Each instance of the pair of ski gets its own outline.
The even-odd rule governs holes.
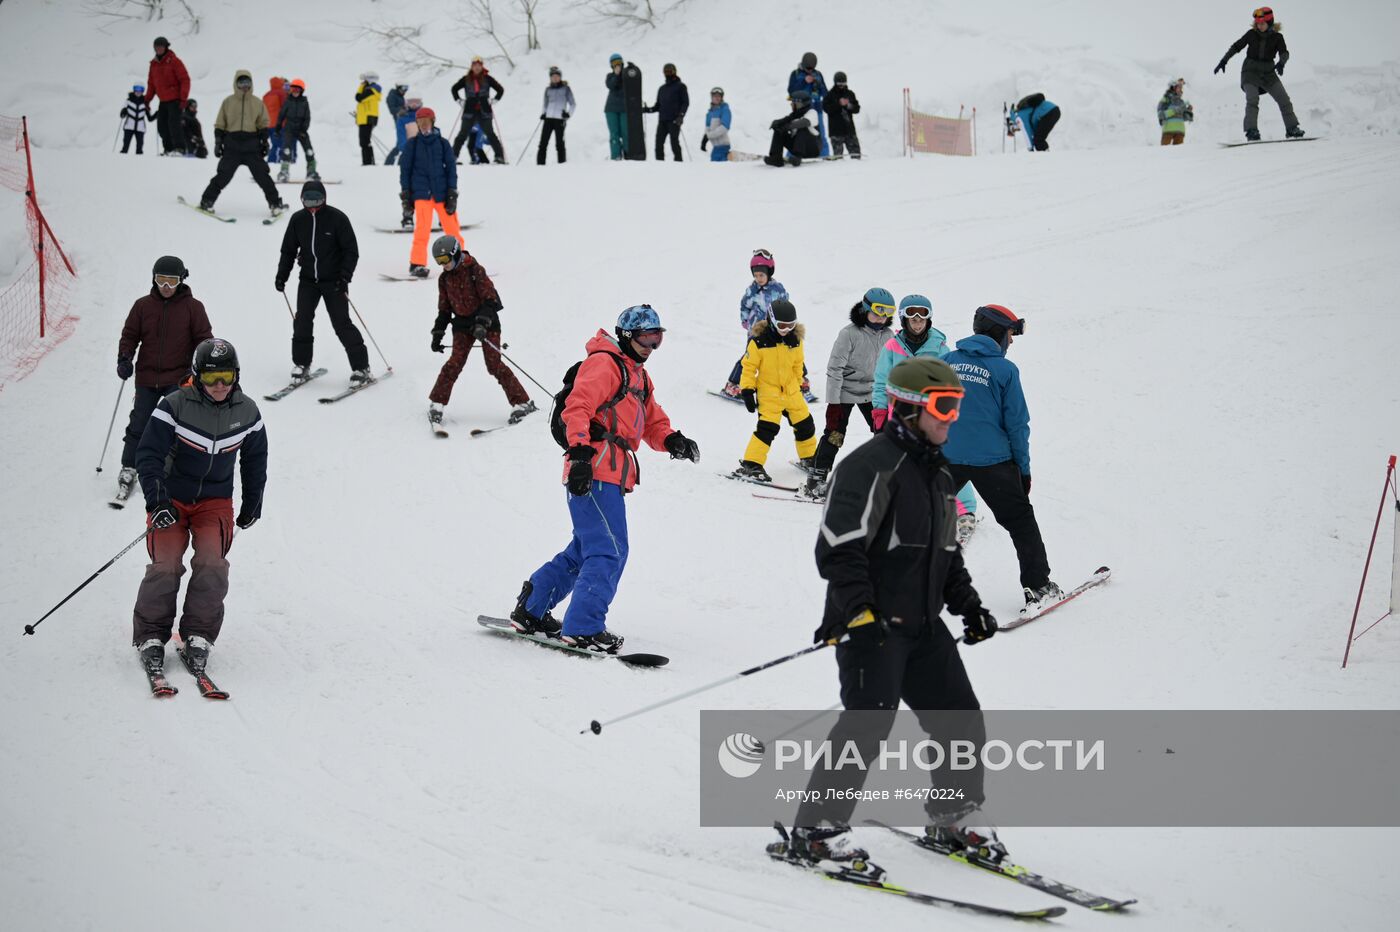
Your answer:
[[[752,493],[754,497],[775,500],[801,503],[824,504],[824,499],[813,498],[800,494],[799,486],[791,486],[737,475],[730,473],[719,473],[722,477],[759,486],[776,491],[793,493],[789,495],[775,495],[756,492]]]
[[[377,384],[392,376],[394,370],[388,369],[382,374],[368,381],[354,384],[336,395],[319,398],[318,401],[323,404],[329,404],[342,400],[367,388]],[[276,391],[263,396],[266,401],[279,401],[309,382],[326,374],[328,370],[324,368],[319,368],[307,374],[305,378],[292,380],[288,385]]]
[[[480,614],[477,620],[481,626],[495,632],[534,642],[545,647],[598,659],[613,659],[630,666],[647,667],[660,667],[669,663],[669,658],[662,655],[643,653],[619,654],[608,654],[572,646],[559,639],[536,634],[528,634],[516,630],[509,620]]]
[[[192,669],[183,650],[177,647],[176,652],[187,671],[194,677],[201,696],[213,700],[226,700],[230,698],[229,693],[218,688],[205,672]],[[147,675],[152,695],[157,698],[172,697],[178,693],[178,689],[170,683],[164,672],[154,673],[142,666]]]
[[[770,849],[770,857],[830,879],[900,896],[929,905],[964,910],[986,915],[1018,919],[1049,919],[1064,915],[1068,911],[1061,905],[1033,909],[1013,910],[910,890],[884,880],[885,871],[870,861],[858,862],[851,867],[835,868],[793,860],[783,851]],[[925,843],[922,836],[868,819],[867,823],[884,828],[925,850],[947,857],[951,860],[1012,880],[1036,890],[1099,912],[1119,911],[1135,903],[1135,899],[1119,900],[1095,894],[1049,878],[1010,862],[993,863],[967,857],[964,852],[949,852]],[[788,833],[779,821],[774,826],[787,844]]]
[[[178,202],[203,215],[225,223],[233,223],[237,221],[237,217],[229,217],[221,215],[212,210],[207,210],[198,204],[188,201],[182,196],[177,196]],[[261,221],[263,225],[271,225],[290,209],[285,207],[279,210],[271,210],[271,216]]]

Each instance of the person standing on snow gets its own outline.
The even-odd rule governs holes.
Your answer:
[[[281,131],[277,127],[281,108],[288,96],[287,79],[280,77],[271,77],[269,81],[269,91],[261,96],[267,110],[270,130],[270,146],[267,160],[270,165],[280,162],[282,157],[283,143]],[[295,153],[293,146],[293,158]]]
[[[1241,88],[1246,96],[1244,130],[1247,141],[1258,141],[1260,137],[1258,126],[1258,103],[1261,92],[1270,94],[1278,106],[1284,123],[1287,138],[1299,138],[1306,135],[1299,125],[1290,99],[1280,79],[1290,56],[1279,24],[1275,23],[1273,11],[1268,7],[1260,7],[1253,12],[1253,27],[1231,46],[1214,69],[1214,73],[1223,73],[1230,58],[1242,50],[1248,49],[1241,70]]]
[[[643,108],[643,113],[658,113],[658,122],[655,140],[655,156],[657,161],[664,161],[665,142],[669,138],[674,161],[683,161],[680,139],[680,129],[689,105],[687,86],[679,79],[675,64],[668,63],[663,66],[664,83],[657,89],[655,105]]]
[[[977,748],[986,741],[979,705],[954,639],[940,616],[944,609],[963,618],[963,643],[975,646],[998,631],[997,621],[983,606],[956,542],[950,509],[956,483],[942,449],[959,414],[963,391],[957,375],[940,359],[921,357],[902,361],[891,371],[886,388],[893,402],[888,420],[877,436],[850,453],[833,474],[816,546],[817,569],[827,583],[825,610],[813,641],[835,644],[842,707],[855,715],[841,715],[828,737],[833,748],[857,747],[861,760],[874,761],[902,700],[914,712],[966,712],[967,716],[919,716],[931,739],[944,746],[953,740],[971,740]],[[803,863],[865,861],[868,853],[848,845],[850,824],[866,775],[865,768],[815,768],[789,837],[768,847],[769,853]],[[972,850],[998,861],[1007,853],[993,829],[972,826],[984,798],[982,766],[933,775],[936,792],[926,801],[926,843],[942,851]],[[865,867],[850,863],[848,870],[864,873]]]
[[[823,102],[828,93],[828,88],[821,72],[816,69],[817,59],[816,53],[808,52],[802,56],[800,64],[790,75],[787,90],[790,99],[797,99],[793,96],[799,91],[806,92],[811,105],[815,108],[816,134],[819,141],[818,149],[809,157],[825,157],[830,154],[826,136],[826,127],[823,120]]]
[[[288,98],[283,104],[278,116],[276,127],[283,139],[283,150],[277,181],[288,182],[291,163],[291,153],[294,146],[299,142],[306,156],[307,180],[319,181],[316,158],[309,136],[309,127],[311,123],[311,109],[305,95],[305,82],[298,77],[290,81]]]
[[[147,120],[151,116],[149,106],[145,99],[145,85],[136,84],[133,88],[119,114],[122,121],[123,139],[121,153],[126,155],[134,138],[136,145],[136,155],[142,155],[143,151]]]
[[[434,260],[443,271],[439,277],[438,314],[433,327],[431,349],[439,354],[445,351],[444,339],[449,323],[453,332],[452,353],[442,368],[430,394],[429,421],[434,425],[441,425],[443,412],[474,343],[480,342],[488,374],[496,379],[512,408],[507,422],[514,424],[538,409],[500,356],[501,328],[499,313],[503,308],[498,292],[486,271],[462,246],[457,238],[445,234],[434,241],[432,249]]]
[[[372,133],[379,120],[379,107],[382,96],[382,87],[378,84],[379,76],[373,72],[366,72],[360,76],[360,83],[354,96],[357,103],[356,116],[362,160],[362,166],[373,166],[375,161],[372,145]]]
[[[395,133],[395,144],[385,156],[384,165],[392,165],[400,154],[406,141],[402,119],[408,109],[406,95],[409,88],[408,84],[399,84],[391,88],[385,99],[385,104],[393,122]]]
[[[491,91],[495,91],[494,102],[499,102],[504,92],[503,87],[489,72],[480,56],[474,56],[466,74],[451,86],[452,98],[462,106],[461,128],[452,144],[454,159],[460,156],[461,147],[470,137],[474,128],[480,127],[493,151],[495,164],[505,164],[503,149],[494,129]]]
[[[544,90],[541,116],[544,126],[537,154],[537,164],[542,165],[546,163],[547,144],[551,135],[555,135],[557,160],[561,164],[566,161],[564,134],[567,122],[576,106],[573,93],[567,82],[563,80],[559,67],[551,66],[549,70],[549,84]]]
[[[401,198],[405,218],[412,212],[414,223],[409,272],[416,277],[427,278],[428,240],[436,213],[445,233],[455,238],[465,247],[456,213],[458,194],[456,164],[452,149],[435,125],[435,112],[429,107],[420,107],[416,113],[416,133],[408,140],[399,163]]]
[[[397,146],[386,155],[385,165],[393,165],[407,147],[408,140],[417,135],[417,114],[423,105],[419,97],[406,97],[402,109],[398,111],[395,120],[396,138]],[[407,205],[403,212],[402,227],[409,228],[413,225],[411,205]]]
[[[214,154],[219,160],[216,172],[203,193],[199,208],[211,212],[220,193],[227,185],[240,165],[246,166],[263,193],[274,217],[288,206],[281,200],[264,159],[269,150],[267,111],[261,100],[252,93],[252,76],[247,70],[238,70],[235,75],[234,92],[222,102],[214,124],[215,143]]]
[[[205,309],[185,283],[189,273],[178,256],[162,256],[153,264],[151,291],[137,300],[130,310],[122,329],[117,360],[117,375],[124,381],[136,375],[134,403],[125,433],[120,462],[118,499],[124,501],[130,494],[137,480],[136,459],[137,448],[149,417],[161,398],[176,390],[189,371],[189,361],[198,345],[214,335]]]
[[[165,646],[172,636],[185,551],[193,541],[194,553],[179,627],[185,661],[196,675],[203,672],[224,620],[224,600],[229,584],[228,556],[235,526],[246,531],[261,517],[268,449],[265,428],[256,403],[239,388],[239,361],[233,346],[225,340],[207,339],[194,350],[190,382],[159,401],[143,432],[136,459],[148,514],[147,551],[151,559],[139,589],[133,613],[133,643],[148,674],[163,673]],[[235,462],[241,471],[242,501],[236,519],[232,507]]]
[[[803,344],[806,329],[799,323],[795,306],[785,298],[772,301],[768,317],[753,325],[742,366],[741,395],[749,414],[758,413],[758,422],[737,469],[730,474],[731,478],[770,484],[773,478],[763,469],[773,441],[779,432],[781,419],[785,416],[791,426],[798,456],[803,466],[810,466],[816,449],[815,426],[802,391],[805,367]]]
[[[624,159],[628,150],[628,128],[623,74],[624,64],[623,57],[618,53],[613,53],[609,59],[610,72],[605,78],[605,85],[608,91],[604,111],[609,135],[610,159],[615,161]]]
[[[1061,112],[1058,106],[1045,98],[1041,92],[1025,96],[1014,105],[1012,117],[1020,120],[1025,130],[1028,149],[1034,151],[1048,151],[1048,137],[1060,118]]]
[[[844,149],[849,149],[852,159],[861,159],[861,148],[853,117],[860,112],[860,105],[855,93],[848,88],[846,72],[839,71],[834,74],[834,85],[823,101],[822,110],[826,115],[832,153],[835,158],[844,158]]]
[[[710,147],[710,160],[717,162],[727,161],[731,145],[728,131],[732,123],[731,110],[725,101],[723,88],[717,86],[711,89],[711,105],[705,117],[706,123],[700,147],[702,152]]]
[[[180,115],[188,100],[190,88],[190,77],[183,63],[173,51],[165,37],[159,36],[153,42],[154,56],[150,63],[145,88],[145,100],[148,105],[153,97],[160,97],[160,103],[156,112],[156,122],[163,149],[163,154],[174,155],[183,151],[184,143]]]
[[[208,152],[203,135],[202,126],[198,117],[198,103],[194,98],[190,98],[183,113],[183,129],[185,140],[185,155],[202,159],[208,157]]]
[[[1031,471],[1029,450],[1030,418],[1017,366],[1005,357],[1015,337],[1024,334],[1025,321],[1002,305],[989,304],[978,308],[974,315],[974,335],[963,339],[943,359],[958,373],[966,393],[958,420],[943,448],[958,489],[970,481],[997,521],[1010,534],[1017,553],[1024,598],[1028,607],[1060,598],[1062,591],[1050,578],[1049,561],[1030,499]]]
[[[820,154],[821,139],[811,117],[813,109],[811,95],[806,90],[796,90],[790,96],[791,113],[770,123],[773,135],[769,153],[764,159],[765,163],[776,168],[785,165],[785,152],[792,153],[786,162],[799,167],[803,158],[814,158]]]
[[[361,334],[350,319],[348,291],[359,257],[357,240],[348,215],[326,203],[325,187],[320,181],[306,181],[301,190],[302,209],[293,214],[284,235],[274,288],[283,293],[295,262],[300,261],[300,271],[291,347],[293,363],[291,378],[295,381],[306,380],[313,360],[315,310],[323,299],[334,330],[346,352],[351,369],[350,380],[352,385],[375,380],[369,367],[368,352]]]
[[[896,310],[893,297],[887,289],[872,286],[851,308],[849,314],[850,323],[838,332],[828,358],[825,428],[801,493],[814,499],[825,495],[827,478],[845,438],[853,407],[858,408],[873,434],[876,428],[872,413],[872,388],[877,359],[889,333],[890,324]]]
[[[675,458],[699,463],[699,446],[674,428],[654,396],[653,384],[643,365],[662,343],[664,331],[657,312],[647,304],[627,308],[619,316],[613,337],[601,328],[586,346],[588,355],[578,366],[573,386],[560,413],[567,446],[564,475],[573,535],[566,548],[536,570],[523,585],[510,621],[519,632],[561,638],[568,646],[616,654],[624,638],[606,629],[606,616],[627,560],[629,546],[624,495],[638,484],[638,468],[635,453],[642,442]],[[561,625],[550,611],[569,595],[573,594]]]
[[[905,359],[922,357],[943,358],[949,351],[944,333],[931,326],[932,302],[923,295],[911,294],[901,299],[899,305],[900,330],[890,336],[881,350],[876,364],[872,393],[872,414],[875,430],[881,429],[889,413],[890,400],[887,390],[888,377],[894,366]],[[977,503],[971,484],[965,484],[959,488],[957,507],[957,526],[959,543],[965,545],[975,531]]]
[[[1183,98],[1185,78],[1177,78],[1167,89],[1157,106],[1157,117],[1162,131],[1161,146],[1178,145],[1184,143],[1186,123],[1194,120],[1193,107]]]

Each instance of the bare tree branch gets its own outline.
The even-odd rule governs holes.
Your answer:
[[[426,70],[436,72],[467,70],[468,64],[431,51],[420,42],[426,26],[400,26],[374,25],[361,27],[361,37],[371,37],[382,41],[387,56],[393,64],[412,71]]]
[[[526,41],[527,51],[539,50],[541,46],[539,40],[536,19],[536,11],[541,0],[517,0],[519,8],[525,19],[526,27]]]

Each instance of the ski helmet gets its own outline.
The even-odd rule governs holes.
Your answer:
[[[321,207],[326,203],[326,191],[322,182],[315,180],[308,180],[303,185],[300,195],[301,201],[304,207],[308,208]]]
[[[886,382],[886,392],[893,405],[893,415],[907,422],[925,409],[943,422],[955,420],[965,391],[955,370],[941,358],[927,355],[906,358],[891,369]]]
[[[723,98],[725,93],[722,87],[717,86],[712,88],[710,92],[712,96],[717,95]]]
[[[797,323],[798,317],[796,308],[788,299],[777,299],[770,304],[769,317],[772,324],[776,327],[780,325],[792,326]]]
[[[658,313],[648,304],[629,306],[619,315],[616,326],[616,331],[619,336],[630,339],[636,334],[646,331],[664,331]]]
[[[931,318],[932,308],[931,301],[923,295],[917,294],[909,294],[900,300],[898,308],[899,317],[902,324],[906,323],[911,311],[915,312],[924,311],[925,319]]]
[[[159,258],[154,262],[152,273],[153,280],[156,275],[172,276],[179,276],[181,283],[188,277],[189,273],[181,259],[175,256],[167,255]]]
[[[805,52],[801,59],[801,68],[808,70],[815,69],[817,64],[817,57],[815,53],[811,52]]]
[[[425,120],[435,121],[435,113],[430,107],[421,107],[417,109],[415,120]]]
[[[979,307],[974,314],[973,330],[975,334],[985,335],[993,339],[1005,350],[1009,345],[1009,334],[1020,335],[1024,333],[1025,321],[1007,308],[1000,305],[991,304]]]
[[[374,83],[379,81],[379,75],[375,72],[369,71],[361,74],[361,81],[368,83]]]
[[[615,52],[610,55],[609,60],[609,64],[618,63],[622,63],[624,59],[622,55]]]
[[[763,269],[771,280],[775,272],[775,262],[772,253],[765,249],[756,249],[753,253],[750,263],[751,274],[754,270]]]
[[[836,71],[833,76],[833,82],[836,84],[845,84],[847,81],[847,74],[843,71]]]
[[[306,89],[306,85],[303,79],[299,78],[295,78],[290,83],[290,87],[300,89],[304,94]]]
[[[238,387],[240,368],[236,351],[232,344],[225,340],[217,338],[211,338],[200,343],[194,352],[191,369],[196,387],[203,393],[206,389],[201,380],[201,375],[207,372],[232,371],[234,375],[233,387]]]
[[[434,259],[439,265],[446,267],[455,267],[461,251],[461,244],[455,236],[448,234],[443,234],[433,242],[431,251]]]
[[[812,96],[810,91],[800,89],[792,92],[789,96],[789,100],[794,104],[798,106],[810,106],[812,101]]]
[[[1261,22],[1271,25],[1274,23],[1274,13],[1270,7],[1264,6],[1254,10],[1253,15],[1253,20],[1256,25]]]
[[[872,287],[866,291],[862,301],[863,311],[868,314],[873,312],[887,319],[894,316],[896,307],[892,294],[886,289],[881,287]]]
[[[145,90],[145,86],[142,84],[135,84],[132,89],[133,93],[144,94]]]

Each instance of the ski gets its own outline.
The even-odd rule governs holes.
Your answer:
[[[363,390],[380,383],[391,376],[394,370],[388,369],[383,374],[365,382],[358,383],[335,395],[318,399],[321,404],[330,404],[346,398]]]
[[[945,850],[926,843],[923,836],[874,820],[866,820],[867,824],[884,828],[924,850],[947,857],[951,860],[1009,879],[1047,894],[1076,904],[1092,910],[1104,912],[1117,911],[1137,902],[1136,899],[1119,900],[1088,892],[1076,887],[1046,877],[1017,864],[1006,862],[990,862],[968,856],[966,852]]]
[[[761,161],[765,157],[760,154],[742,152],[731,149],[727,156],[727,161]]]
[[[262,225],[269,226],[275,223],[285,214],[290,212],[290,207],[285,207],[281,209],[272,210],[271,216],[262,220]]]
[[[1226,143],[1220,143],[1219,145],[1226,148],[1258,145],[1263,144],[1286,143],[1308,141],[1314,141],[1324,137],[1305,136],[1301,137],[1262,140],[1250,140],[1242,142]]]
[[[420,277],[411,275],[393,275],[381,272],[379,275],[381,280],[393,282],[421,282],[432,280],[429,276]]]
[[[190,665],[186,657],[183,647],[181,645],[176,651],[186,669],[195,679],[201,696],[213,700],[228,700],[229,692],[219,689],[205,673],[195,671]]]
[[[509,424],[505,424],[490,428],[475,428],[470,431],[470,437],[478,437],[487,434],[505,429],[513,425]]]
[[[343,183],[339,180],[308,179],[296,180],[292,179],[282,180],[279,179],[274,183],[279,184],[300,186],[311,180],[315,180],[327,185]]]
[[[232,223],[236,222],[237,218],[231,217],[227,217],[219,215],[212,210],[206,210],[195,203],[191,203],[181,196],[177,196],[178,202],[203,215],[225,223]]]
[[[413,234],[416,229],[412,226],[404,227],[374,227],[373,229],[377,232],[389,234]],[[463,223],[459,224],[461,230],[474,229],[481,226],[483,222],[479,221],[471,223]],[[435,234],[439,234],[443,232],[442,227],[432,227],[431,232]]]
[[[799,491],[798,486],[790,486],[738,476],[730,473],[718,473],[720,477],[742,482],[753,484],[780,491],[795,492]]]
[[[712,391],[707,391],[707,393],[723,400],[738,404],[743,407],[744,403],[742,396],[734,396],[728,395],[722,392]]]
[[[170,684],[163,672],[153,672],[142,662],[142,668],[147,676],[151,693],[154,697],[161,698],[170,697],[178,694],[178,689]]]
[[[825,505],[825,498],[819,499],[796,494],[790,496],[780,495],[772,495],[754,492],[752,497],[772,500],[821,505]]]
[[[432,419],[432,412],[430,409],[429,416],[429,425],[435,436],[439,438],[446,438],[450,435],[439,419],[437,422]]]
[[[308,373],[306,377],[292,380],[288,385],[281,389],[263,396],[265,400],[272,401],[280,400],[308,382],[323,375],[327,374],[328,370],[324,368],[319,368]]]
[[[660,667],[669,663],[669,658],[661,655],[645,653],[617,654],[609,654],[571,646],[558,639],[541,635],[527,634],[516,630],[509,620],[479,614],[477,621],[484,628],[558,650],[593,658],[614,659],[631,666],[648,667]]]
[[[1112,573],[1108,567],[1101,565],[1088,580],[1066,593],[1059,599],[1047,605],[1043,604],[1034,609],[1023,609],[1017,618],[1001,624],[1000,630],[1012,630],[1040,618],[1089,590],[1107,581]]]
[[[933,906],[970,911],[985,915],[1028,920],[1041,920],[1059,917],[1068,912],[1064,906],[1054,906],[1024,910],[1007,909],[910,890],[882,879],[887,873],[871,861],[852,862],[864,866],[865,871],[842,867],[837,868],[795,860],[786,856],[787,831],[778,823],[774,824],[785,840],[768,846],[768,854],[772,859],[830,880],[852,884],[869,889],[888,893]]]

